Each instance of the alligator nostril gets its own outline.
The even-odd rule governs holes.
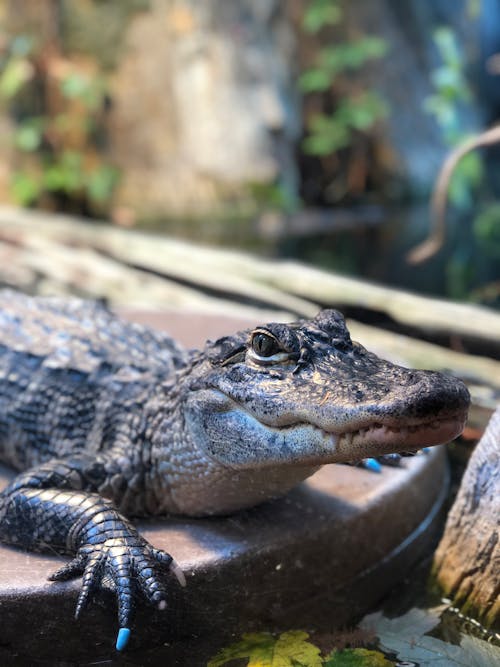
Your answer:
[[[418,394],[416,397],[413,413],[416,416],[423,416],[429,414],[436,414],[443,412],[466,410],[470,403],[470,394],[465,384],[456,378],[446,376],[436,372],[437,373],[426,374],[425,381],[418,386]]]

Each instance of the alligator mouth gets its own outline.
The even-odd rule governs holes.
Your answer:
[[[258,415],[249,411],[226,395],[221,394],[224,398],[221,408],[229,413],[236,411],[245,415],[251,425],[279,435],[289,452],[293,450],[300,455],[301,463],[311,465],[322,465],[326,463],[349,463],[358,462],[363,459],[393,453],[411,453],[423,448],[444,444],[451,441],[462,433],[467,417],[467,409],[446,410],[426,419],[398,416],[381,416],[370,421],[367,415],[350,424],[332,423],[330,428],[328,422],[321,424],[305,421],[282,421],[278,424],[272,423],[268,416]],[[296,464],[297,456],[290,456],[289,462]],[[287,458],[280,458],[280,465],[286,465]],[[271,456],[268,461],[274,460]]]
[[[422,423],[393,426],[377,422],[357,430],[345,432],[338,436],[337,449],[338,454],[344,453],[348,455],[350,451],[355,451],[356,455],[360,449],[368,449],[373,448],[382,453],[405,452],[413,452],[423,447],[428,447],[448,443],[462,433],[466,419],[466,413],[461,413],[457,415],[436,418]]]
[[[438,417],[421,422],[407,423],[400,425],[373,422],[357,429],[343,431],[337,430],[328,430],[309,422],[298,422],[278,427],[267,425],[269,429],[282,432],[304,429],[310,434],[311,439],[322,444],[322,451],[311,452],[309,463],[316,464],[325,464],[325,456],[329,454],[332,462],[345,463],[356,463],[365,458],[374,457],[392,453],[414,453],[423,448],[446,444],[461,434],[464,428],[467,416],[467,410],[460,413]]]

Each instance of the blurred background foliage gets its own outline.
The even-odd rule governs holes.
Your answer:
[[[380,93],[358,75],[370,60],[383,58],[389,50],[388,41],[378,36],[361,34],[351,38],[343,25],[343,3],[339,0],[313,0],[305,5],[301,28],[307,33],[313,36],[315,41],[310,66],[305,68],[298,80],[299,89],[304,95],[304,122],[306,135],[302,143],[302,149],[306,155],[317,156],[325,179],[335,178],[330,164],[334,156],[342,163],[341,173],[344,181],[340,193],[338,184],[324,182],[318,198],[326,203],[365,192],[367,187],[366,178],[360,172],[368,170],[359,157],[378,121],[389,113],[388,103]],[[352,176],[346,181],[350,169],[359,172],[359,176]]]
[[[308,135],[303,144],[304,150],[312,155],[327,156],[349,146],[356,141],[355,133],[369,131],[379,119],[385,116],[388,111],[385,101],[376,91],[362,87],[355,88],[351,85],[355,74],[369,60],[382,57],[387,53],[388,45],[386,41],[375,36],[363,36],[347,41],[340,36],[332,45],[322,46],[315,58],[314,64],[302,74],[299,80],[300,90],[306,94],[318,93],[323,95],[330,93],[333,99],[319,101],[321,106],[333,108],[329,114],[318,111],[310,116],[307,123]],[[335,26],[341,23],[343,15],[341,3],[337,1],[315,0],[306,7],[303,20],[303,28],[310,33],[317,34],[324,28]]]
[[[292,255],[334,269],[429,292],[500,305],[500,221],[498,149],[471,152],[459,162],[449,188],[448,234],[444,250],[424,267],[409,267],[404,260],[405,251],[425,235],[429,224],[428,202],[440,165],[450,150],[497,121],[500,108],[500,2],[496,0],[372,0],[321,0],[261,1],[127,0],[117,3],[101,0],[45,0],[0,0],[0,200],[132,225],[223,243],[239,244],[280,256]]]
[[[99,63],[88,60],[69,59],[62,53],[56,35],[48,41],[34,31],[24,33],[4,34],[0,64],[0,98],[13,123],[11,138],[14,154],[10,185],[12,197],[18,204],[26,206],[33,205],[58,210],[73,211],[87,215],[106,214],[120,171],[107,161],[102,152],[106,109],[108,98],[106,77],[99,67]]]

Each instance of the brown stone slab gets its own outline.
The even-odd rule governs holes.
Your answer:
[[[140,523],[142,532],[153,544],[172,553],[186,573],[188,584],[182,591],[173,580],[170,608],[161,613],[141,605],[134,627],[129,657],[142,663],[144,649],[165,651],[162,645],[179,643],[191,655],[189,638],[226,636],[256,629],[311,627],[330,629],[341,626],[374,604],[414,565],[433,540],[445,494],[445,456],[439,448],[431,454],[406,460],[403,468],[386,468],[381,475],[345,466],[327,466],[282,499],[227,518],[188,520],[177,518]],[[72,619],[80,582],[50,583],[46,577],[62,563],[59,557],[27,553],[0,545],[0,646],[8,646],[9,652],[30,658],[38,655],[46,660],[91,660],[111,658],[116,630],[116,612],[112,594],[97,596],[79,622]]]
[[[172,580],[170,605],[163,613],[141,604],[136,615],[129,650],[117,660],[113,647],[117,627],[115,603],[110,592],[97,595],[79,621],[72,619],[80,582],[50,583],[46,577],[62,563],[59,557],[27,553],[0,545],[0,664],[89,664],[158,665],[200,667],[223,644],[232,642],[242,631],[304,628],[329,630],[347,623],[379,600],[398,580],[408,572],[434,541],[447,488],[447,470],[444,450],[438,447],[429,454],[405,460],[401,468],[385,468],[381,474],[346,466],[328,465],[283,498],[226,518],[193,519],[173,518],[140,523],[141,531],[154,545],[170,551],[186,573],[188,584],[183,590]],[[184,329],[204,338],[208,328],[190,326],[188,320],[178,316],[176,335]],[[217,321],[208,335],[216,336],[240,327],[227,328],[228,322]],[[10,473],[0,470],[4,484]]]

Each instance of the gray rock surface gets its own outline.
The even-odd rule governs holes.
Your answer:
[[[121,206],[131,206],[141,217],[200,215],[233,202],[236,207],[243,205],[252,184],[272,184],[277,178],[286,181],[291,191],[296,189],[293,147],[299,133],[298,103],[293,88],[294,38],[286,19],[284,3],[274,0],[265,2],[248,0],[200,2],[193,0],[156,0],[149,11],[135,15],[127,28],[124,53],[113,79],[113,106],[110,117],[111,154],[125,173],[116,199]]]

